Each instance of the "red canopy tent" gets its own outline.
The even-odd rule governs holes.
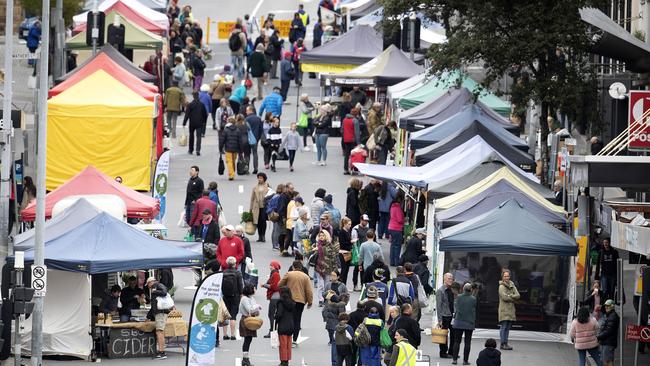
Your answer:
[[[84,79],[98,70],[104,70],[114,78],[144,98],[148,100],[156,102],[156,97],[158,97],[157,103],[158,111],[156,126],[156,157],[160,156],[163,151],[162,141],[163,139],[163,116],[162,99],[157,92],[158,88],[154,85],[143,81],[121,66],[105,53],[98,55],[61,83],[53,87],[49,92],[49,98],[54,97],[73,85]]]
[[[103,11],[107,14],[114,10],[121,14],[136,25],[150,32],[164,36],[166,35],[167,29],[156,23],[148,19],[141,14],[135,11],[121,1],[117,1],[117,2]],[[77,25],[73,30],[73,34],[76,34],[86,30],[86,23]],[[114,19],[106,19],[106,22],[112,23]]]
[[[154,218],[158,213],[160,209],[159,200],[150,196],[140,193],[116,182],[113,178],[104,174],[92,166],[89,166],[61,186],[47,194],[45,198],[46,211],[45,212],[46,218],[51,218],[53,208],[57,202],[67,197],[77,195],[108,194],[116,195],[123,199],[127,208],[127,217],[132,218]],[[34,221],[35,217],[36,203],[35,201],[27,206],[21,213],[21,217],[23,221]]]

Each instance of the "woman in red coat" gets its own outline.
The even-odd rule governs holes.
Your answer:
[[[269,305],[268,314],[270,327],[269,332],[264,338],[270,338],[270,332],[274,330],[275,320],[275,315],[278,301],[280,300],[279,288],[278,284],[280,281],[281,277],[279,272],[281,268],[280,262],[274,260],[270,262],[269,268],[271,272],[267,281],[263,286],[267,291],[266,296],[270,303]]]

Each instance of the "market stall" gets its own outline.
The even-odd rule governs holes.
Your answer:
[[[98,10],[108,14],[111,10],[116,10],[134,20],[145,26],[143,27],[149,31],[156,33],[160,32],[159,35],[164,35],[169,27],[169,20],[166,14],[152,9],[141,3],[137,0],[105,0],[98,5]],[[88,11],[73,16],[73,23],[75,27],[86,24]],[[107,23],[111,23],[113,19],[106,16]]]
[[[102,212],[92,219],[45,243],[45,264],[48,268],[48,295],[45,299],[43,322],[44,355],[69,355],[84,358],[89,356],[93,347],[91,325],[91,275],[137,270],[196,266],[202,263],[202,255],[176,246],[173,242],[157,239],[138,229],[113,217],[109,214]],[[31,319],[25,322],[25,332],[22,339],[23,349],[29,351],[31,347]],[[33,262],[34,250],[27,250],[25,254],[25,263]]]
[[[63,184],[45,196],[45,212],[46,218],[52,217],[52,211],[57,202],[71,196],[102,194],[115,195],[119,197],[125,202],[127,210],[126,217],[133,218],[153,218],[158,214],[159,208],[159,203],[157,199],[145,194],[135,191],[127,185],[126,178],[123,184],[116,182],[114,178],[103,173],[90,164]],[[25,221],[34,221],[36,206],[35,202],[26,207],[22,212],[22,219]]]
[[[126,17],[116,10],[112,10],[106,14],[106,21],[104,27],[104,35],[108,38],[108,28],[112,25],[112,21],[115,16],[119,16],[121,24],[125,26],[124,47],[127,49],[151,49],[155,50],[163,48],[163,38],[159,35],[151,32],[145,28],[140,27],[138,24],[130,20],[130,18]],[[71,50],[88,49],[93,48],[86,43],[86,37],[87,30],[85,24],[78,26],[79,33],[66,40],[66,48]]]
[[[149,191],[150,185],[153,154],[153,118],[159,114],[153,102],[147,100],[104,71],[99,70],[48,101],[47,172],[47,190],[53,190],[91,164],[110,176],[121,176],[125,185],[133,189]]]
[[[96,54],[85,60],[76,67],[76,68],[62,76],[56,80],[57,84],[65,81],[78,73],[79,71],[84,70],[85,66],[91,63],[96,59],[100,59],[102,64],[106,64],[109,62],[102,59],[106,57],[123,69],[143,81],[150,83],[154,83],[157,78],[153,75],[146,72],[142,69],[133,64],[130,60],[120,53],[119,51],[109,44],[106,44],[100,48]]]

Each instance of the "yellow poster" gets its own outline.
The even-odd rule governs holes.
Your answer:
[[[218,39],[228,39],[232,30],[235,26],[235,22],[233,21],[230,21],[226,22],[219,22],[217,23],[218,31]]]
[[[576,269],[576,283],[584,283],[586,270],[587,246],[587,236],[580,236],[576,238],[576,240],[579,249],[578,254],[578,259]]]
[[[291,28],[291,24],[292,20],[274,20],[273,23],[281,38],[289,37],[289,33]]]

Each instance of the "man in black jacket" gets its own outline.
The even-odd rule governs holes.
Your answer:
[[[256,51],[252,53],[247,62],[248,66],[247,71],[256,84],[256,92],[257,90],[256,99],[261,100],[265,97],[263,92],[265,80],[266,80],[265,75],[270,69],[266,58],[264,54],[264,45],[260,43],[256,46],[255,50]]]
[[[428,268],[428,257],[426,254],[422,254],[418,259],[418,263],[415,266],[413,272],[418,275],[421,283],[427,296],[430,296],[433,292],[433,288],[430,282],[431,274]]]
[[[235,124],[235,120],[233,117],[229,117],[220,137],[220,141],[221,153],[225,153],[226,157],[226,163],[228,170],[228,179],[233,180],[235,175],[237,159],[239,154],[243,151],[242,142],[242,137],[239,129]]]
[[[256,114],[254,106],[248,106],[246,109],[246,122],[250,127],[250,129],[254,136],[256,140],[256,144],[250,146],[252,154],[253,166],[253,170],[252,174],[254,175],[258,173],[258,146],[260,143],[260,141],[266,140],[266,136],[264,134],[263,126],[263,122],[260,117]]]
[[[425,250],[423,248],[423,241],[426,236],[426,229],[422,228],[418,228],[413,236],[409,240],[406,245],[405,250],[400,260],[400,264],[403,265],[408,262],[414,264],[418,262],[420,255],[425,254]]]
[[[201,144],[201,135],[207,123],[208,114],[203,104],[199,100],[199,96],[198,92],[193,92],[193,101],[187,105],[183,122],[183,128],[189,119],[189,139],[188,150],[189,154],[193,154],[194,146],[194,139],[196,133],[196,152],[197,156],[200,156]]]
[[[194,85],[193,90],[198,91],[202,84],[205,69],[206,65],[202,58],[203,54],[201,50],[197,50],[191,64],[194,78]]]
[[[612,299],[608,299],[604,304],[605,314],[605,318],[597,336],[598,341],[601,346],[603,365],[606,366],[614,366],[614,352],[617,347],[619,324],[620,320],[619,316],[615,311],[615,303]]]
[[[378,255],[368,268],[364,270],[362,280],[362,284],[366,284],[374,281],[373,276],[376,269],[380,268],[384,270],[385,277],[381,281],[387,284],[391,280],[390,273],[390,269]]]
[[[191,178],[188,181],[186,189],[186,195],[184,204],[185,208],[185,219],[189,226],[190,220],[195,201],[200,198],[204,189],[204,184],[203,180],[199,176],[199,166],[192,166],[189,173]],[[200,134],[200,130],[198,133]]]
[[[389,329],[389,333],[395,344],[395,332],[399,329],[403,329],[407,331],[408,335],[409,343],[418,349],[421,342],[421,335],[420,330],[419,323],[411,317],[412,313],[412,306],[409,304],[402,304],[400,311],[400,315],[396,319]]]

